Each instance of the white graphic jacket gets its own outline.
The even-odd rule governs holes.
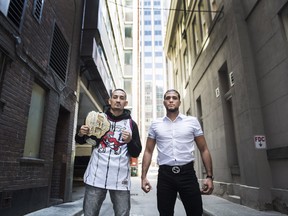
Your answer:
[[[122,115],[118,116],[114,116],[109,110],[105,112],[110,123],[110,129],[100,140],[95,137],[88,137],[95,140],[97,144],[91,155],[89,163],[84,175],[84,182],[89,185],[100,188],[115,190],[130,190],[131,186],[130,175],[130,157],[138,157],[142,149],[139,133],[138,126],[132,119],[130,115],[130,111],[125,109]],[[128,143],[124,143],[122,140],[122,131],[124,130],[129,131],[132,135],[132,140]],[[75,139],[77,143],[82,144],[86,143],[87,136],[79,137],[81,136],[76,135]]]

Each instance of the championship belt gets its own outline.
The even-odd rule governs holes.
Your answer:
[[[85,121],[85,124],[89,126],[90,129],[89,132],[88,136],[94,136],[99,139],[103,136],[109,131],[110,127],[110,123],[108,119],[107,118],[105,113],[92,111],[88,113],[88,114]]]

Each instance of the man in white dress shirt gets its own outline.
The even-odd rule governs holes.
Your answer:
[[[166,116],[153,121],[149,129],[148,136],[146,143],[146,147],[142,162],[142,188],[147,194],[151,189],[151,185],[147,178],[147,174],[151,161],[154,148],[157,144],[158,156],[158,164],[159,166],[157,188],[157,205],[160,216],[170,216],[174,215],[174,208],[177,196],[179,194],[185,209],[187,216],[201,216],[203,212],[201,193],[206,195],[213,193],[213,180],[212,159],[205,140],[201,126],[196,117],[188,116],[179,113],[179,107],[181,103],[180,99],[180,95],[177,90],[172,89],[167,91],[164,95],[164,105],[166,109]],[[201,190],[194,169],[194,162],[195,158],[194,153],[195,148],[194,141],[200,151],[207,175]]]

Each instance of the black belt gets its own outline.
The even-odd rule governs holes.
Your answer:
[[[175,174],[177,174],[185,170],[190,170],[194,168],[194,161],[190,162],[188,164],[182,165],[168,166],[170,165],[160,165],[159,167],[160,169],[170,171],[174,173]]]

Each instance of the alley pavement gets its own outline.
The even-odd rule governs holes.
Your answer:
[[[140,177],[132,177],[131,200],[131,207],[130,216],[158,216],[156,197],[156,190],[157,170],[153,169],[148,172],[148,178],[152,186],[152,191],[146,194],[141,189],[141,181]],[[205,196],[201,196],[203,200],[204,216],[284,216],[285,214],[273,211],[260,211],[241,205],[229,201],[213,195]],[[84,193],[84,187],[83,183],[75,182],[73,189],[72,202],[70,202],[46,208],[28,214],[25,216],[84,216],[82,208]],[[100,216],[114,216],[113,209],[108,192],[100,212]],[[177,199],[175,207],[175,216],[186,216],[185,211],[181,201]]]

